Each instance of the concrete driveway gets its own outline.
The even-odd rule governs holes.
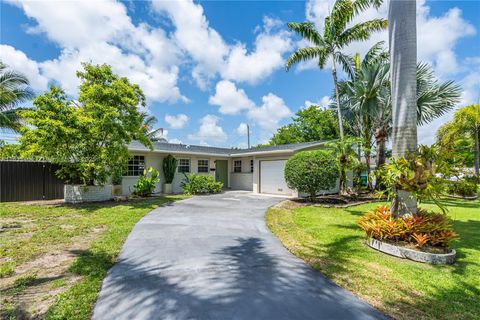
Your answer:
[[[109,272],[103,283],[102,289],[94,311],[93,319],[246,319],[377,319],[385,317],[369,305],[334,284],[287,251],[264,224],[265,210],[283,199],[254,195],[248,192],[231,192],[217,195],[195,197],[156,209],[139,221],[129,236],[123,248],[118,261]]]

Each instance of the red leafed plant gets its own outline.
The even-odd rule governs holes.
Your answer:
[[[359,219],[358,224],[367,234],[367,236],[378,240],[391,242],[412,244],[421,248],[427,246],[447,249],[450,242],[459,236],[454,231],[449,218],[444,213],[437,213],[423,209],[419,209],[417,214],[403,217],[395,217],[390,214],[390,208],[387,206],[380,206],[368,212],[364,216]]]
[[[420,234],[414,233],[412,237],[416,240],[417,244],[417,246],[421,248],[422,247],[426,244],[429,239],[429,236],[425,234]]]

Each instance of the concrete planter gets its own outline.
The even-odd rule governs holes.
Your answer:
[[[112,185],[96,186],[72,185],[64,185],[64,198],[66,203],[73,203],[92,202],[107,201],[113,199],[112,192]]]
[[[113,196],[121,196],[122,194],[122,185],[113,185],[112,188],[112,192]]]
[[[367,240],[366,244],[372,248],[377,250],[400,258],[407,259],[415,261],[424,263],[437,264],[451,264],[455,261],[456,251],[452,249],[449,253],[443,254],[438,254],[419,251],[397,246],[371,238]]]
[[[171,182],[170,184],[165,183],[163,186],[163,193],[168,194],[172,194],[172,186]]]

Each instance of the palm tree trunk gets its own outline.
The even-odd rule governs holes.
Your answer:
[[[480,128],[477,127],[474,132],[474,138],[475,142],[474,147],[474,170],[477,182],[477,184],[480,180],[479,168],[480,156],[480,132],[479,134]]]
[[[376,170],[380,170],[384,165],[386,162],[386,142],[387,132],[385,132],[384,128],[377,128],[375,133],[375,137],[377,149],[376,162]],[[375,188],[376,190],[380,190],[384,189],[384,185],[383,187],[382,182],[381,176],[377,174],[376,177],[376,183]]]
[[[392,136],[393,157],[403,157],[409,152],[415,152],[417,148],[417,127],[416,98],[416,66],[417,62],[416,23],[416,0],[390,0],[388,17],[389,25],[389,37],[391,68],[392,112],[393,127]],[[396,190],[395,200],[392,204],[392,214],[399,215],[411,214],[417,212],[417,203],[412,193],[404,190]]]
[[[344,139],[344,134],[342,116],[340,105],[339,96],[339,92],[337,74],[335,60],[332,56],[332,73],[334,84],[336,97],[337,111],[338,118],[339,124],[339,128],[340,140],[343,141]]]

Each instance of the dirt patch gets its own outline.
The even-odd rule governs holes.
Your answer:
[[[55,300],[55,296],[71,287],[75,283],[81,280],[80,276],[68,272],[69,267],[73,262],[82,252],[90,247],[91,242],[97,238],[105,229],[104,227],[98,227],[91,230],[87,236],[73,238],[72,245],[59,248],[16,267],[14,276],[0,278],[0,292],[2,304],[14,306],[14,316],[20,319],[41,319]],[[23,288],[18,286],[18,281],[23,277],[34,274],[36,278]]]
[[[294,209],[305,206],[307,204],[292,200],[286,200],[284,201],[283,201],[274,206],[275,208],[288,209]]]

